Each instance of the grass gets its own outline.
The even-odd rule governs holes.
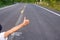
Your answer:
[[[60,11],[60,3],[58,2],[53,6],[50,5],[46,2],[42,2],[40,3],[36,3],[39,5],[50,8],[50,9],[54,9],[55,10]]]

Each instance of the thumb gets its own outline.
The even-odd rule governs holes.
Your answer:
[[[24,17],[24,20],[26,20],[26,17]]]

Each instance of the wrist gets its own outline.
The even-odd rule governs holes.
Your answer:
[[[26,25],[23,23],[21,23],[22,28],[24,26]]]

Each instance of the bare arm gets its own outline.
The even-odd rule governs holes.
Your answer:
[[[25,18],[24,19],[23,23],[19,24],[21,25],[16,26],[9,30],[5,32],[4,36],[5,38],[9,36],[11,34],[22,28],[28,24],[29,24],[29,20]]]

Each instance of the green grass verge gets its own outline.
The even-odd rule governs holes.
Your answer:
[[[53,6],[52,6],[45,2],[40,2],[42,3],[36,3],[39,5],[50,8],[50,9],[54,9],[55,10],[60,11],[60,3],[58,3]]]

